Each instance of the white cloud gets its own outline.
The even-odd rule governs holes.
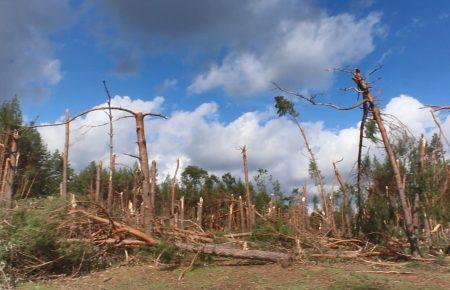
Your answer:
[[[151,53],[174,52],[190,60],[186,63],[201,64],[193,69],[196,74],[188,90],[193,93],[202,93],[216,88],[223,89],[231,94],[242,96],[256,95],[270,88],[270,81],[276,81],[288,85],[299,85],[306,89],[311,88],[324,88],[329,85],[332,77],[325,69],[337,66],[355,64],[374,50],[374,40],[384,32],[381,26],[381,15],[376,12],[361,17],[346,13],[330,15],[314,0],[251,0],[247,1],[233,0],[217,0],[213,1],[193,0],[189,1],[167,0],[142,1],[136,0],[123,1],[121,0],[99,1],[101,10],[111,22],[115,32],[108,38],[108,33],[100,33],[109,49],[128,50],[140,50]],[[207,64],[211,59],[215,59],[214,63]]]
[[[250,168],[253,175],[259,167],[268,169],[272,175],[280,180],[287,190],[300,185],[309,178],[308,169],[309,163],[303,142],[295,125],[287,119],[277,117],[271,112],[247,112],[227,124],[220,122],[218,116],[219,106],[214,103],[205,103],[191,111],[176,111],[172,113],[169,120],[149,119],[145,121],[149,158],[157,160],[161,179],[167,174],[173,174],[176,159],[180,156],[182,168],[189,164],[201,166],[210,172],[220,175],[228,171],[242,177],[240,147],[247,144]],[[339,166],[342,173],[350,180],[356,159],[358,139],[358,125],[338,130],[327,129],[322,122],[312,123],[304,122],[305,128],[321,169],[325,176],[329,185],[336,184],[333,180],[332,161],[343,159]],[[108,160],[108,126],[89,128],[85,125],[98,125],[107,122],[106,114],[102,112],[94,112],[72,124],[70,159],[71,164],[77,169],[84,167],[92,160]],[[411,130],[419,134],[422,129],[430,133],[436,130],[430,126],[431,117],[427,111],[420,109],[420,102],[411,97],[402,95],[388,102],[385,112],[395,109],[398,118],[408,125],[412,124]],[[128,118],[115,122],[115,149],[118,155],[118,163],[131,165],[135,160],[120,153],[137,154],[134,119]],[[127,97],[116,96],[113,100],[114,105],[145,112],[151,111],[156,112],[163,110],[164,97],[157,97],[151,101],[133,100]],[[39,129],[50,150],[63,149],[63,127],[49,127]],[[450,117],[442,124],[446,131],[450,134]],[[409,108],[410,113],[406,112],[403,108]]]
[[[398,123],[398,121],[406,125],[411,133],[416,137],[417,137],[430,131],[430,129],[435,129],[435,124],[428,109],[423,109],[424,105],[416,99],[410,96],[405,95],[401,95],[398,97],[394,98],[388,103],[383,111],[383,113],[387,114],[386,119],[388,119]],[[391,115],[396,117],[393,119],[388,117]]]
[[[380,19],[380,14],[372,14],[359,20],[348,14],[341,14],[336,16],[321,16],[316,19],[310,19],[294,21],[283,21],[279,23],[278,31],[274,33],[269,41],[256,51],[233,52],[226,56],[221,65],[213,65],[208,71],[197,76],[189,88],[190,92],[201,93],[216,88],[224,88],[229,94],[249,95],[269,89],[272,81],[287,83],[296,83],[302,86],[323,88],[329,85],[331,75],[325,69],[357,62],[374,50],[374,39],[379,31],[378,26]]]

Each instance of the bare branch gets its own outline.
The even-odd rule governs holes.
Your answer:
[[[296,96],[312,104],[313,105],[322,106],[326,106],[331,107],[338,110],[349,110],[357,108],[363,105],[368,100],[364,100],[353,105],[349,106],[342,106],[331,103],[319,102],[315,101],[316,96],[306,96],[297,92],[287,90],[278,85],[277,83],[273,82],[274,85],[277,89],[290,95]]]
[[[64,125],[73,121],[78,118],[83,116],[91,112],[95,111],[106,110],[110,110],[108,109],[123,111],[128,113],[134,116],[138,113],[125,108],[119,107],[98,107],[83,112],[76,115],[64,122],[55,123],[49,124],[35,125],[27,126],[23,126],[23,128],[38,128],[56,126]],[[164,115],[157,113],[145,113],[144,116],[152,116],[164,118],[164,119],[168,119],[168,117]]]

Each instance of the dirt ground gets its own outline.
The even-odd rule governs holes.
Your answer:
[[[107,270],[75,278],[60,278],[43,282],[31,282],[21,285],[18,289],[75,289],[79,290],[84,289],[196,289],[450,289],[450,264],[448,260],[437,263],[428,264],[412,262],[395,266],[383,266],[370,264],[362,261],[349,263],[337,262],[312,262],[298,263],[288,268],[283,268],[279,265],[274,264],[258,265],[251,265],[235,261],[228,261],[216,262],[211,265],[198,265],[192,270],[187,272],[182,280],[178,281],[179,276],[188,266],[182,266],[172,270],[166,270],[158,268],[151,264],[145,265],[126,266],[111,268]],[[381,271],[394,271],[402,273],[378,273]]]

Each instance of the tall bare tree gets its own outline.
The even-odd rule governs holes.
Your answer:
[[[249,229],[253,226],[254,222],[254,214],[253,206],[252,197],[250,189],[249,174],[248,170],[247,149],[245,144],[242,148],[243,167],[244,175],[245,186],[247,203],[248,210],[247,211],[247,228]]]
[[[113,177],[115,169],[115,159],[114,150],[113,137],[114,133],[113,128],[113,116],[111,107],[111,103],[112,99],[108,88],[105,79],[103,82],[106,94],[107,94],[108,100],[108,113],[107,113],[109,120],[109,148],[110,162],[109,169],[108,188],[107,203],[107,207],[111,210],[112,210],[113,204],[113,197],[114,193],[113,182]]]

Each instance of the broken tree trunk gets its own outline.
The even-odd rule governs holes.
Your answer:
[[[185,208],[184,197],[183,195],[180,199],[180,228],[183,229],[184,229],[184,224],[185,212]]]
[[[98,203],[103,204],[103,198],[101,192],[101,181],[102,165],[102,161],[100,160],[97,165],[96,168],[96,177],[95,194],[95,198]]]
[[[239,206],[240,218],[240,222],[241,232],[245,232],[246,230],[246,224],[245,219],[244,206],[242,198],[242,196],[239,196]]]
[[[274,252],[255,250],[246,250],[231,248],[214,244],[189,244],[178,242],[171,244],[176,248],[180,250],[197,253],[214,255],[226,257],[230,257],[246,259],[254,259],[282,263],[283,266],[287,266],[291,264],[293,258],[290,254],[278,252]],[[116,227],[118,232],[127,232],[144,241],[150,246],[154,246],[162,243],[161,241],[150,236],[136,229],[120,223],[112,221],[108,219],[99,217],[82,210],[72,210],[71,214],[80,213],[92,220],[105,224],[110,224]]]
[[[301,215],[300,216],[302,228],[303,229],[305,230],[309,228],[309,222],[308,207],[307,190],[307,186],[306,181],[303,187],[303,191],[300,203],[300,211]]]
[[[362,76],[359,69],[355,69],[352,80],[356,83],[358,90],[362,92],[364,101],[369,104],[369,108],[372,112],[374,121],[375,121],[380,132],[381,137],[393,171],[394,178],[397,188],[404,220],[405,232],[409,242],[412,252],[415,256],[419,254],[418,239],[416,234],[416,230],[414,227],[411,213],[409,210],[405,189],[399,167],[396,161],[397,159],[394,151],[392,147],[378,107],[365,80]]]
[[[176,178],[179,167],[179,159],[177,159],[175,172],[173,178],[172,177],[171,192],[171,213],[172,217],[175,213],[175,209],[176,187]]]
[[[148,229],[149,226],[154,217],[154,213],[151,209],[150,192],[150,172],[148,160],[148,154],[147,150],[145,133],[144,120],[144,115],[140,112],[135,114],[137,141],[139,152],[139,157],[140,167],[142,174],[143,178],[142,183],[142,196],[144,205],[143,206],[143,223],[145,228]]]
[[[115,169],[115,159],[113,141],[113,116],[111,107],[111,103],[112,99],[105,81],[103,81],[104,86],[106,93],[108,97],[108,107],[109,129],[109,145],[110,161],[109,172],[108,187],[107,204],[107,208],[112,211],[113,205],[113,199],[114,201],[113,195],[114,191],[113,186],[113,177]]]
[[[254,259],[282,263],[282,265],[290,265],[292,259],[291,255],[285,253],[277,252],[273,252],[257,250],[247,250],[230,248],[222,246],[211,244],[213,245],[191,244],[187,244],[176,242],[175,241],[174,246],[179,249],[186,251],[195,253],[199,252],[203,254],[210,254],[219,256],[239,258],[248,259]]]
[[[67,109],[65,113],[66,118],[65,129],[65,140],[63,158],[62,178],[61,187],[61,197],[64,199],[68,198],[67,197],[67,190],[68,168],[69,151],[70,133],[70,121],[69,123],[70,117],[69,112]]]
[[[247,204],[248,211],[247,209],[247,222],[246,224],[249,229],[253,226],[255,218],[255,214],[253,210],[252,203],[253,205],[252,198],[250,188],[249,176],[248,167],[247,152],[246,145],[244,145],[242,149],[243,166],[244,174],[245,188],[246,192]]]
[[[348,187],[344,180],[340,174],[338,169],[337,164],[334,160],[333,162],[333,166],[336,177],[337,178],[342,190],[343,194],[343,204],[342,208],[344,219],[344,227],[343,232],[345,236],[350,237],[351,235],[351,217],[350,196],[350,192]]]
[[[231,198],[229,206],[229,210],[227,218],[227,227],[228,231],[232,232],[233,222],[233,218],[234,208],[233,210],[234,204],[233,195],[231,195]]]
[[[269,205],[268,206],[268,216],[272,218],[276,216],[276,199],[275,194],[272,193],[270,197]]]
[[[203,199],[204,198],[200,197],[199,202],[197,204],[197,223],[201,229],[202,226],[202,222],[203,208]]]
[[[155,209],[155,202],[156,184],[156,180],[157,168],[156,161],[154,160],[152,161],[151,170],[151,176],[150,195],[150,210],[153,214],[154,217]]]
[[[7,158],[6,163],[4,180],[3,189],[3,201],[8,207],[12,206],[12,198],[14,191],[14,180],[18,163],[19,158],[18,147],[18,143],[19,135],[17,130],[14,130],[11,140],[9,158]]]
[[[108,190],[107,203],[107,207],[111,212],[113,208],[114,193],[113,186],[113,177],[115,169],[115,155],[111,153],[110,158],[109,174],[108,179]],[[112,141],[113,140],[109,141],[112,142]]]

